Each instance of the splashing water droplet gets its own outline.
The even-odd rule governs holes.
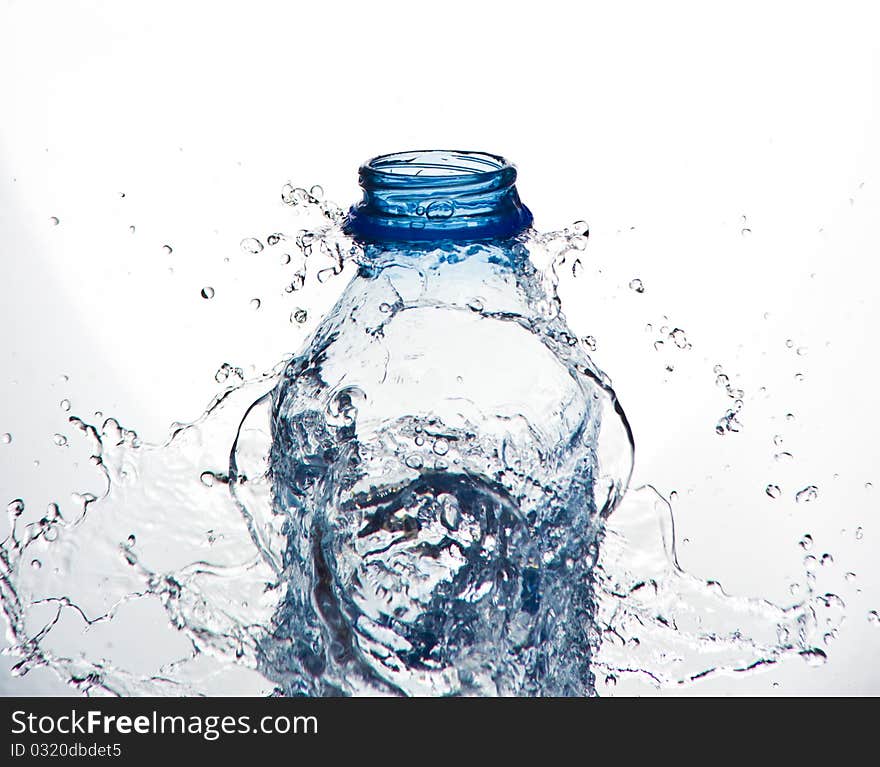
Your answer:
[[[766,494],[773,499],[778,499],[781,495],[781,490],[779,486],[775,484],[768,484],[765,489]]]
[[[213,287],[207,286],[201,289],[200,294],[202,298],[208,300],[212,299],[215,295],[215,291]]]
[[[814,485],[810,485],[797,492],[795,498],[798,503],[806,503],[814,501],[818,498],[818,487]]]
[[[588,335],[582,339],[583,344],[591,351],[596,351],[598,346],[597,340],[593,335]]]
[[[173,253],[173,249],[171,245],[166,244],[162,246],[162,248],[166,255],[169,255]]]
[[[629,284],[629,288],[639,294],[645,293],[645,289],[642,280],[638,278],[633,278]]]
[[[243,252],[254,255],[263,251],[264,247],[262,243],[256,238],[252,237],[241,239],[240,246]]]
[[[808,551],[812,548],[813,543],[813,539],[810,534],[806,534],[799,540],[799,545],[803,550]]]
[[[809,666],[816,667],[824,665],[827,661],[827,654],[822,650],[818,648],[812,648],[800,652],[799,655]]]

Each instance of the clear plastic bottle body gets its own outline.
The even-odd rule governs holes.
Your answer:
[[[272,476],[276,508],[286,516],[288,595],[275,634],[289,637],[289,649],[268,660],[287,694],[582,695],[591,694],[592,571],[603,517],[623,488],[611,485],[601,466],[601,441],[629,439],[621,432],[603,438],[603,423],[616,404],[562,317],[541,273],[532,264],[523,238],[515,236],[474,241],[458,238],[425,243],[367,242],[358,273],[299,355],[293,359],[273,395]]]

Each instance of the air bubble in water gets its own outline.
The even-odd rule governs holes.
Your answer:
[[[129,227],[129,231],[131,234],[135,234],[136,230],[136,228],[134,225],[130,225]]]
[[[585,346],[592,351],[596,351],[598,346],[596,337],[589,335],[583,338],[582,340]]]
[[[679,349],[684,349],[688,347],[688,343],[685,331],[679,328],[676,328],[668,335]]]
[[[260,308],[261,306],[261,300],[258,298],[254,298],[250,300],[249,304],[251,308],[256,310]]]
[[[60,222],[59,218],[55,216],[53,216],[49,218],[49,220],[50,224],[54,226],[58,226]]]
[[[0,444],[10,444],[12,440],[12,434],[7,432],[0,435]]]
[[[265,248],[257,238],[252,237],[241,239],[240,246],[243,251],[250,254],[258,254]]]
[[[867,619],[870,624],[875,627],[880,627],[880,613],[876,610],[870,610],[867,615]]]
[[[57,433],[53,435],[53,441],[56,446],[62,447],[67,445],[68,441],[66,437],[61,434]]]
[[[454,214],[455,208],[454,202],[450,200],[435,200],[429,204],[425,210],[425,215],[430,219],[445,219],[450,217]]]
[[[303,324],[307,321],[308,315],[307,310],[302,308],[298,308],[290,315],[290,319],[291,323]]]
[[[62,399],[59,404],[60,408],[65,412],[69,412],[71,408],[71,403],[69,399]]]
[[[629,288],[637,293],[641,294],[645,292],[645,289],[642,280],[638,278],[633,278],[629,284]]]
[[[211,286],[207,286],[202,289],[200,293],[202,298],[209,300],[213,298],[215,294],[215,290]]]
[[[797,492],[795,497],[797,502],[802,503],[812,502],[818,498],[818,488],[814,485],[810,485]]]
[[[172,246],[166,244],[162,246],[163,251],[168,255],[172,254],[173,250]]]
[[[283,234],[279,233],[272,233],[267,238],[267,244],[270,246],[275,246],[283,239]]]
[[[766,494],[771,498],[776,499],[781,496],[781,490],[779,486],[775,484],[768,484],[765,489]]]
[[[863,528],[860,526],[856,528],[855,535],[856,540],[860,541],[864,538],[864,533]]]
[[[321,200],[324,195],[324,190],[321,186],[316,184],[311,187],[308,194],[316,200]]]
[[[202,484],[208,487],[212,487],[214,484],[215,476],[213,472],[209,471],[204,471],[200,476],[200,480]]]
[[[806,551],[810,550],[813,544],[813,537],[809,534],[805,534],[799,542],[799,546]]]

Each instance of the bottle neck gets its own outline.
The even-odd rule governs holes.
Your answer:
[[[351,207],[345,230],[362,243],[435,243],[439,241],[462,242],[509,238],[530,227],[533,216],[520,200],[515,185],[516,169],[499,156],[476,152],[431,150],[398,153],[374,158],[360,168],[359,182],[364,194],[362,201]]]

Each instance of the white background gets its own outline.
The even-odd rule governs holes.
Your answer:
[[[43,505],[76,489],[51,436],[67,427],[57,402],[68,396],[76,414],[111,413],[148,439],[161,440],[171,422],[195,419],[215,391],[214,373],[222,361],[262,370],[297,348],[303,333],[285,321],[295,303],[275,285],[259,285],[237,243],[244,237],[297,229],[278,199],[282,183],[319,184],[340,204],[357,199],[356,167],[369,156],[403,149],[453,147],[501,153],[518,164],[520,193],[545,231],[584,218],[592,225],[586,274],[563,288],[571,326],[598,339],[597,361],[611,376],[636,432],[638,480],[673,492],[681,561],[686,570],[720,580],[731,592],[786,601],[789,583],[802,575],[800,535],[811,532],[817,551],[834,555],[835,584],[850,570],[857,578],[836,588],[848,604],[846,620],[823,668],[792,663],[770,674],[706,682],[682,693],[877,694],[880,633],[865,617],[880,605],[876,359],[880,192],[878,21],[870,3],[619,3],[529,2],[358,3],[0,2],[0,394],[0,431],[12,434],[12,444],[0,446],[0,495]],[[717,363],[746,391],[742,433],[718,437],[713,426],[730,402],[713,381]],[[663,324],[685,328],[693,350],[653,350]],[[57,690],[50,679],[36,675],[0,683],[9,694]],[[820,487],[817,502],[796,505],[793,492],[811,483]],[[773,461],[775,433],[795,458],[787,467]],[[762,490],[771,480],[783,486],[784,497],[772,502]],[[262,297],[267,315],[248,311],[249,298]],[[626,288],[633,276],[646,284],[642,296]],[[198,294],[208,284],[217,290],[210,303]]]

